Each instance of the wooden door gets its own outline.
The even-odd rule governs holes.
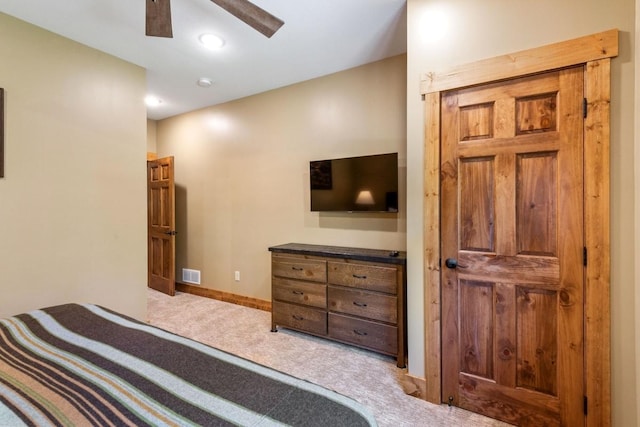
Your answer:
[[[167,157],[147,162],[148,198],[148,286],[169,295],[175,296],[175,199],[173,157]]]
[[[441,153],[442,355],[442,401],[515,424],[536,426],[553,425],[584,426],[583,252],[583,66],[564,70],[443,93],[441,108],[442,149]]]

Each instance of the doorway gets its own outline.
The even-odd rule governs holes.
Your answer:
[[[493,399],[505,391],[492,389],[481,397],[469,392],[478,388],[484,374],[490,377],[485,386],[507,377],[509,385],[517,389],[534,388],[530,396],[548,395],[557,396],[575,376],[579,376],[580,392],[572,391],[566,401],[557,400],[557,412],[549,399],[551,419],[560,424],[608,425],[610,421],[609,300],[609,138],[610,58],[617,56],[618,36],[617,29],[466,65],[441,74],[430,73],[421,85],[425,101],[425,343],[426,399],[435,403],[446,402],[460,404],[462,395],[472,406],[482,399]],[[568,66],[581,69],[573,81],[583,85],[582,114],[578,113],[584,146],[581,150],[579,179],[581,185],[579,202],[580,230],[571,234],[577,236],[565,250],[573,253],[571,263],[567,268],[558,263],[559,288],[532,289],[527,278],[501,278],[489,289],[475,273],[489,267],[492,272],[498,267],[484,263],[488,254],[495,260],[499,253],[473,232],[497,237],[497,224],[484,220],[490,205],[480,205],[481,210],[468,210],[465,224],[448,224],[445,216],[448,190],[459,201],[462,189],[446,190],[446,179],[451,175],[473,184],[470,188],[486,185],[494,191],[497,184],[514,190],[493,198],[524,215],[527,190],[534,199],[539,183],[549,186],[558,160],[553,149],[514,159],[514,175],[504,174],[510,165],[498,164],[490,181],[492,163],[484,160],[499,158],[484,154],[466,162],[460,157],[448,160],[453,164],[451,171],[442,166],[450,126],[474,143],[502,132],[503,117],[522,117],[517,111],[482,108],[496,104],[489,101],[455,114],[457,122],[445,123],[451,119],[442,113],[449,104],[448,94],[485,85],[500,84],[548,72],[565,73]],[[552,329],[555,335],[568,333],[560,325],[563,307],[582,305],[579,321],[572,320],[568,339],[554,345],[546,338],[531,342],[517,334],[518,321],[534,326],[551,320],[552,326],[538,327],[540,331]],[[559,250],[534,240],[541,234],[529,232],[530,240],[507,239],[493,244],[531,252],[527,256],[548,261],[549,253]],[[483,297],[494,306],[490,313],[477,310],[475,320],[462,324],[459,312],[451,312],[447,287],[456,288],[457,307],[469,300],[469,314]],[[565,359],[562,366],[573,366],[570,376],[546,363],[553,358],[535,362],[539,349],[547,357],[557,345],[568,347],[582,358],[576,362]],[[555,88],[527,98],[523,111],[549,107]],[[502,230],[528,231],[520,227],[548,224],[550,220],[531,217],[526,221],[516,215],[513,226],[500,226]],[[536,383],[540,376],[526,384],[525,373],[539,371],[540,363],[555,372],[551,383]],[[519,320],[515,323],[501,322],[494,308],[504,301],[496,288],[507,294],[506,318]],[[518,318],[518,305],[532,304],[548,314]],[[556,274],[554,267],[528,269],[541,274]],[[495,328],[507,330],[499,333],[518,342],[499,342]],[[484,345],[469,346],[473,333]],[[457,250],[444,254],[453,246],[445,244],[445,239],[451,240]],[[447,257],[459,267],[445,268]],[[508,362],[500,366],[499,349]],[[548,213],[560,207],[547,205],[543,210]],[[518,182],[518,177],[532,179],[529,184]],[[455,237],[449,236],[446,227],[455,229]],[[486,226],[466,228],[470,222]],[[578,338],[573,335],[579,329],[585,331]],[[447,352],[452,345],[457,348],[452,355]],[[555,320],[547,318],[552,311],[556,313]],[[517,348],[529,349],[519,356]],[[485,322],[482,328],[474,326],[478,321]],[[479,249],[485,252],[481,256],[473,253]],[[472,191],[465,198],[480,194]],[[488,357],[488,350],[499,358]],[[459,251],[466,244],[470,250]],[[495,322],[489,330],[487,322]],[[571,287],[569,295],[562,292]],[[555,181],[562,189],[565,184]],[[545,412],[539,408],[534,413]]]
[[[147,161],[147,190],[148,226],[148,286],[171,296],[175,296],[175,237],[177,233],[175,229],[175,195],[174,172],[174,157],[166,157]]]

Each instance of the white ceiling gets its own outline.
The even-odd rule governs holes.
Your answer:
[[[155,109],[148,108],[148,117],[157,120],[200,108],[236,99],[347,69],[406,52],[406,0],[253,0],[255,4],[283,20],[286,24],[271,38],[267,38],[208,0],[171,0],[174,39],[145,37],[145,0],[0,0],[0,11],[143,67],[147,69],[148,93],[162,98],[163,103]],[[225,48],[217,51],[208,50],[197,42],[202,33],[216,33],[226,40]],[[201,88],[195,83],[204,76],[214,81],[210,88]]]

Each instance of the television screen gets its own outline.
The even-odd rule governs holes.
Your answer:
[[[336,159],[310,161],[310,187],[311,211],[355,212],[359,211],[368,212],[398,212],[398,153],[383,154]]]

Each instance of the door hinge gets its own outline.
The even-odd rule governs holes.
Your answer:
[[[583,247],[583,264],[586,268],[587,265],[588,259],[588,252],[586,247]]]
[[[585,119],[587,118],[588,106],[587,98],[583,98],[583,118]]]
[[[587,396],[583,396],[583,405],[584,415],[587,415],[588,411],[588,401]]]

